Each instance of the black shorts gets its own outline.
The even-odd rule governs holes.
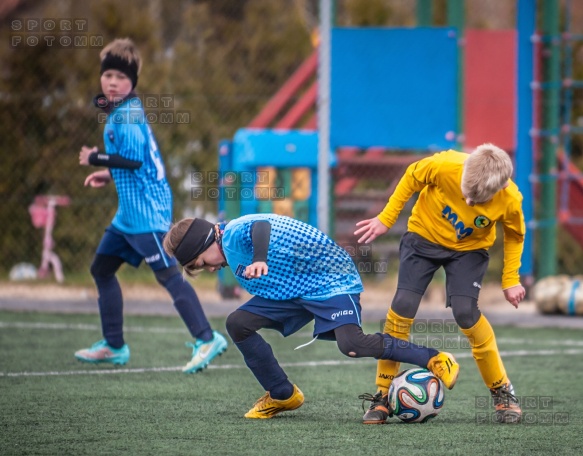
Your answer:
[[[446,274],[446,289],[447,299],[446,306],[450,307],[450,296],[467,296],[478,299],[483,279],[489,263],[489,253],[483,249],[468,251],[455,251],[429,241],[419,235],[408,231],[403,235],[400,245],[400,262],[397,288],[413,291],[420,294],[424,294],[436,271],[442,265]]]

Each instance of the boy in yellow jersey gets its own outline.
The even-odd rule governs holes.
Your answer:
[[[470,154],[450,150],[438,153],[410,164],[384,209],[377,217],[359,222],[354,234],[360,236],[358,243],[369,243],[392,227],[405,204],[415,192],[420,193],[408,221],[408,230],[401,239],[399,272],[397,289],[385,322],[384,333],[406,340],[423,295],[437,269],[443,266],[446,276],[447,307],[451,307],[456,322],[469,341],[478,369],[493,398],[497,420],[502,423],[520,422],[522,413],[512,385],[507,375],[498,350],[493,329],[477,307],[482,280],[488,266],[489,256],[487,251],[496,239],[496,222],[502,223],[504,236],[504,262],[502,278],[502,288],[506,300],[516,308],[525,296],[525,289],[520,283],[519,270],[525,232],[524,219],[521,204],[522,196],[515,183],[510,180],[513,169],[511,159],[505,151],[491,144],[482,144]],[[387,402],[387,393],[393,378],[398,372],[400,364],[389,360],[379,360],[377,367],[377,393],[369,398],[371,404],[363,419],[364,424],[383,424],[390,413]]]

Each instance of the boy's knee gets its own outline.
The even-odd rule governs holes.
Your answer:
[[[233,333],[236,332],[238,324],[235,315],[236,311],[227,316],[226,323],[226,329],[229,335],[233,338]]]
[[[338,348],[343,355],[353,358],[372,357],[379,358],[383,351],[383,337],[379,334],[364,334],[359,326],[352,324],[337,327],[334,331]]]
[[[226,322],[226,329],[229,335],[234,342],[240,342],[244,340],[248,337],[249,333],[244,322],[240,317],[241,315],[240,311],[237,310],[228,315]]]
[[[226,328],[229,335],[235,343],[243,341],[253,334],[258,330],[262,328],[276,328],[276,322],[268,318],[241,309],[237,309],[228,316],[226,322]]]
[[[341,353],[349,357],[356,357],[357,355],[356,348],[354,344],[351,340],[341,339],[337,341],[337,345]]]
[[[450,298],[451,306],[454,318],[459,327],[463,329],[468,329],[474,326],[478,321],[481,315],[477,302],[477,299],[467,296],[451,296]]]
[[[159,270],[153,271],[158,282],[160,284],[163,286],[167,285],[171,279],[177,276],[181,276],[180,272],[176,266],[170,266],[172,267],[164,268]]]
[[[404,318],[415,318],[415,316],[419,307],[423,294],[418,293],[410,290],[399,288],[396,293],[391,305],[391,308],[395,313]]]
[[[113,277],[123,262],[122,258],[106,255],[97,254],[94,259],[90,267],[90,273],[94,279],[106,279],[110,277]]]

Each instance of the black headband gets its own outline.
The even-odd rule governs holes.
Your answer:
[[[184,236],[176,248],[174,254],[175,257],[182,266],[185,266],[209,248],[215,241],[215,233],[214,224],[202,219],[195,219],[189,227]]]
[[[117,70],[125,74],[129,77],[132,82],[132,89],[136,87],[138,80],[138,66],[136,61],[131,62],[119,56],[107,53],[101,63],[101,70],[100,74],[102,74],[106,71],[112,69]]]

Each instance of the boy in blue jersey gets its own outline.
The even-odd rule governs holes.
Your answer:
[[[369,357],[398,360],[429,368],[450,389],[454,386],[460,368],[451,354],[401,341],[387,334],[364,334],[361,328],[359,296],[363,290],[360,277],[348,253],[323,233],[310,225],[288,217],[271,214],[255,214],[238,218],[223,226],[199,219],[184,219],[173,226],[164,239],[164,249],[178,260],[187,274],[192,275],[201,270],[215,272],[225,266],[230,266],[241,286],[255,296],[228,316],[226,324],[228,333],[242,354],[246,364],[266,392],[245,415],[246,418],[271,418],[281,412],[297,409],[304,403],[304,396],[297,386],[291,383],[274,356],[270,346],[257,331],[263,328],[275,329],[285,336],[294,333],[311,321],[315,320],[314,337],[323,340],[335,340],[341,352],[350,358]]]
[[[140,100],[133,91],[136,86],[141,65],[139,53],[130,39],[116,39],[101,50],[101,86],[104,93],[95,97],[96,104],[108,114],[104,130],[105,152],[100,152],[95,148],[82,147],[79,157],[80,165],[103,166],[107,168],[90,174],[85,181],[85,186],[101,188],[113,180],[118,194],[118,209],[97,250],[91,269],[99,294],[98,301],[104,339],[89,348],[77,351],[74,356],[83,362],[124,364],[129,360],[130,352],[123,336],[123,303],[121,289],[115,274],[124,261],[136,267],[144,260],[153,271],[158,282],[168,290],[177,310],[195,341],[186,345],[193,348],[191,360],[183,368],[184,373],[193,373],[202,370],[217,356],[226,350],[227,342],[221,334],[212,330],[194,290],[177,268],[175,259],[168,256],[162,248],[162,238],[170,226],[172,214],[172,193],[166,177],[163,161],[155,139],[145,116]]]

